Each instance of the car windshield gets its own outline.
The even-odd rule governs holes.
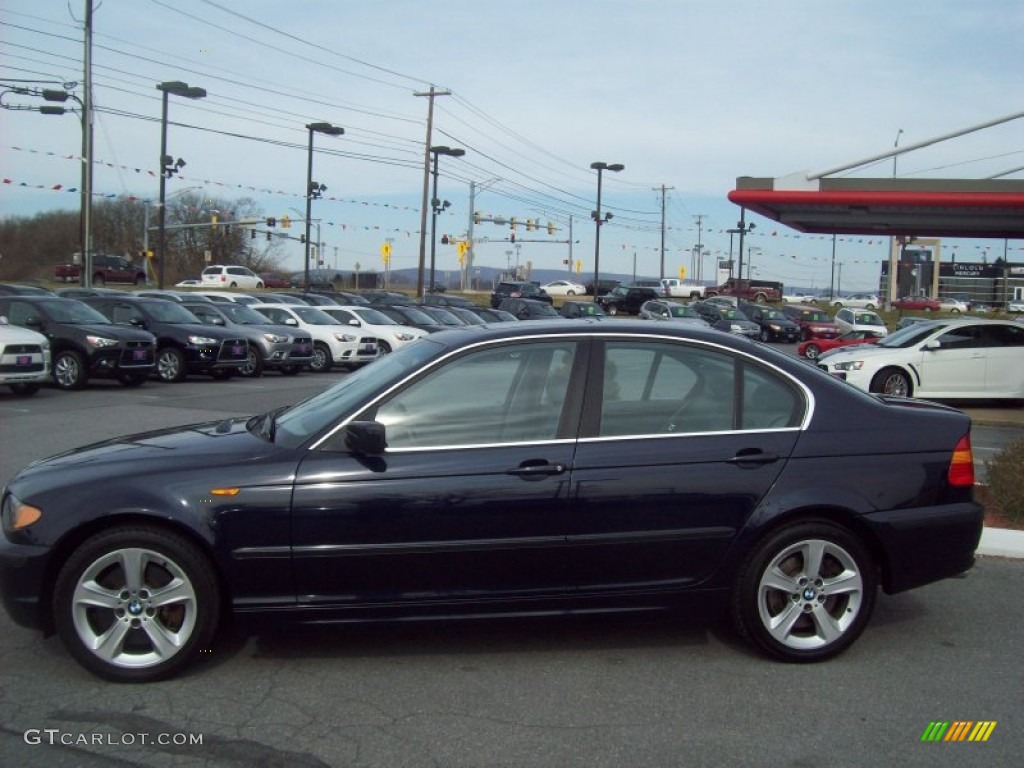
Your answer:
[[[201,320],[194,314],[179,304],[168,300],[150,300],[143,305],[147,314],[155,321],[172,324],[202,324]]]
[[[723,307],[722,310],[722,316],[729,320],[745,321],[749,319],[741,312],[735,308]]]
[[[79,301],[71,299],[58,299],[38,303],[45,314],[54,322],[72,324],[111,324],[107,318],[94,308]]]
[[[831,319],[828,314],[822,311],[804,311],[800,313],[801,320],[812,322],[829,322]]]
[[[689,306],[676,304],[678,305],[667,305],[670,316],[678,318],[691,318],[700,317],[696,310]]]
[[[375,394],[385,390],[418,369],[427,361],[438,354],[442,346],[424,339],[416,343],[404,346],[367,366],[347,375],[338,384],[273,416],[273,412],[249,420],[246,427],[255,434],[273,434],[273,442],[292,448],[297,447],[327,427],[357,412]],[[271,429],[266,428],[266,419],[273,419],[274,423]]]
[[[884,323],[881,318],[877,314],[870,312],[858,313],[854,315],[854,323],[862,325],[884,326]]]
[[[375,309],[367,308],[349,310],[361,320],[366,323],[374,325],[398,325],[398,323],[383,313]]]
[[[409,322],[426,325],[436,326],[441,324],[439,321],[420,310],[410,306],[403,306],[399,309],[394,310],[406,318]]]
[[[763,318],[769,320],[784,321],[788,321],[788,319],[784,313],[779,310],[771,309],[763,310]]]
[[[311,306],[292,306],[291,309],[302,321],[310,325],[341,325],[342,323],[322,310]]]
[[[229,304],[223,304],[218,307],[229,319],[236,323],[246,325],[255,325],[272,324],[272,322],[268,317],[257,311],[247,306],[239,304],[227,303]]]
[[[926,322],[910,325],[897,331],[878,342],[877,347],[894,348],[906,348],[920,342],[935,331],[940,325],[934,322]]]

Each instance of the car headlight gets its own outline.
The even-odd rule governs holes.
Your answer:
[[[773,331],[780,332],[781,332],[782,328],[777,324],[769,324],[769,329]]]
[[[344,342],[356,342],[358,337],[347,333],[337,332],[333,332],[334,337],[339,341]]]
[[[117,346],[119,342],[117,340],[95,335],[86,335],[86,341],[90,346],[98,348],[107,348]]]
[[[743,326],[737,323],[730,323],[730,331],[735,332],[741,332],[745,329]]]
[[[2,513],[2,523],[4,531],[16,531],[27,527],[38,521],[42,516],[42,512],[39,508],[23,503],[12,494],[7,494],[3,501]]]
[[[218,344],[218,340],[214,338],[197,335],[189,335],[187,340],[189,344],[200,346],[206,346]]]
[[[396,340],[405,341],[412,341],[415,337],[414,335],[404,332],[399,332],[394,334]]]
[[[270,343],[282,343],[286,342],[290,339],[286,336],[270,333],[264,333],[263,336],[264,340]]]
[[[835,364],[835,369],[841,371],[858,371],[863,368],[864,362],[860,360],[855,361],[841,362]]]

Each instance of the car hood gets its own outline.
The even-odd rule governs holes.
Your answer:
[[[34,488],[44,487],[51,490],[58,486],[81,484],[93,487],[132,477],[161,475],[168,478],[177,472],[193,473],[206,472],[212,467],[227,468],[236,463],[251,463],[286,450],[249,433],[245,426],[246,419],[238,418],[165,429],[118,437],[84,446],[34,462],[17,474],[10,483],[11,490],[23,498],[30,498]]]
[[[876,343],[858,343],[837,348],[828,353],[829,362],[857,359],[867,356],[878,357],[888,354],[910,354],[914,351],[914,347],[906,348],[895,348],[881,347]]]
[[[85,324],[75,324],[76,328],[86,333],[126,341],[153,341],[154,337],[150,332],[121,325],[109,324],[97,324],[87,323]]]

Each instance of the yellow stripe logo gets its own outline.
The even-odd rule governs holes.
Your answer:
[[[997,721],[931,721],[920,738],[921,742],[961,742],[965,741],[980,742],[987,741],[997,725]]]

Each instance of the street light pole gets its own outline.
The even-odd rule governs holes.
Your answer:
[[[157,84],[156,88],[162,92],[161,138],[160,161],[161,168],[159,192],[158,245],[159,252],[158,273],[158,288],[164,289],[166,253],[166,211],[165,207],[166,195],[166,180],[186,164],[180,157],[175,163],[167,153],[168,102],[170,94],[193,99],[203,98],[208,94],[204,88],[191,87],[186,83],[178,81],[170,81]]]
[[[598,171],[596,210],[592,213],[592,217],[595,221],[595,254],[594,301],[597,302],[600,294],[599,285],[600,230],[602,224],[612,218],[612,214],[607,212],[603,219],[601,214],[602,180],[603,171],[607,170],[618,173],[624,169],[624,164],[610,164],[603,162],[597,161],[590,164],[590,168]]]
[[[325,122],[318,122],[305,125],[308,131],[308,146],[306,192],[304,252],[304,290],[308,290],[310,283],[310,232],[311,202],[314,197],[319,198],[326,187],[313,181],[312,176],[313,150],[313,139],[314,133],[321,133],[332,136],[339,136],[344,134],[344,128]]]
[[[454,157],[461,157],[465,155],[465,150],[458,148],[452,148],[445,146],[432,146],[429,151],[433,156],[433,164],[432,168],[433,182],[431,205],[432,214],[431,223],[431,239],[429,277],[429,287],[424,286],[421,296],[428,291],[433,291],[435,283],[436,235],[436,223],[438,214],[442,212],[450,206],[450,202],[446,200],[442,201],[438,198],[437,188],[438,184],[438,172],[439,156],[444,155]]]
[[[737,231],[739,235],[739,243],[738,245],[739,255],[738,277],[742,284],[743,276],[743,259],[744,237],[757,226],[753,222],[747,227],[745,220],[745,208],[741,208],[741,218],[737,225]]]

